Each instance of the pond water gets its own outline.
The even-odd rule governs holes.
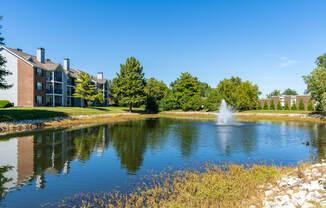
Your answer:
[[[126,191],[133,187],[137,180],[147,175],[169,169],[195,168],[205,161],[226,161],[238,163],[249,163],[259,161],[272,161],[277,164],[296,165],[298,161],[317,161],[326,154],[326,127],[322,124],[294,123],[270,123],[266,122],[254,123],[245,123],[235,126],[218,126],[212,121],[200,121],[164,118],[154,118],[156,119],[138,120],[111,124],[56,130],[36,131],[29,133],[13,134],[5,136],[0,136],[0,207],[36,207],[49,202],[53,203],[80,192],[95,192],[119,190]]]

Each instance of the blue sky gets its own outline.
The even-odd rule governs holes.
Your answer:
[[[35,54],[36,48],[41,47],[45,48],[47,57],[56,62],[62,63],[65,57],[70,58],[72,67],[81,69],[94,74],[101,70],[107,79],[112,79],[127,57],[134,56],[141,61],[147,78],[154,77],[168,84],[179,76],[181,72],[189,72],[208,84],[215,87],[221,79],[238,76],[258,85],[264,96],[274,89],[293,88],[302,94],[306,87],[301,77],[313,70],[315,58],[326,52],[326,0],[275,0],[271,1],[263,0],[225,0],[215,1],[203,0],[199,1],[187,0],[139,0],[110,0],[104,1],[64,0],[49,1],[43,0],[1,0],[0,15],[5,16],[1,22],[6,45],[13,48],[20,48],[29,53]]]

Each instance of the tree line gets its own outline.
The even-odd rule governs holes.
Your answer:
[[[110,82],[109,87],[109,93],[111,101],[116,105],[128,106],[131,112],[134,107],[144,105],[147,112],[156,112],[160,110],[164,111],[181,109],[185,111],[192,110],[204,110],[213,111],[218,109],[222,99],[225,99],[227,103],[237,110],[248,110],[258,108],[259,102],[258,97],[261,93],[257,86],[248,81],[243,81],[238,77],[233,77],[220,81],[216,88],[210,87],[207,83],[199,81],[199,79],[187,72],[183,73],[174,81],[168,86],[162,81],[152,78],[146,79],[140,62],[135,57],[129,57],[125,63],[120,65],[120,70]]]

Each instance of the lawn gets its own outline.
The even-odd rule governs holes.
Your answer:
[[[10,108],[0,109],[0,122],[7,121],[19,121],[24,120],[45,119],[57,117],[67,117],[83,115],[96,115],[103,114],[120,113],[124,113],[129,112],[129,107],[90,107],[86,108],[74,107],[32,107],[30,108],[27,107],[23,108]],[[143,109],[139,108],[134,108],[132,112],[143,112]]]

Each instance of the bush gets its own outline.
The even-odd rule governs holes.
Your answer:
[[[305,111],[303,110],[305,110],[305,106],[302,98],[300,98],[299,105],[299,110]]]
[[[288,102],[285,102],[284,109],[285,110],[290,110]]]
[[[275,106],[274,101],[272,98],[270,105],[270,110],[275,110]]]
[[[312,103],[312,100],[310,100],[308,104],[307,109],[309,111],[314,111],[314,107]]]
[[[146,101],[145,110],[148,112],[158,112],[159,106],[158,107],[158,102],[159,101],[155,100],[155,98],[151,97],[147,97]]]
[[[297,110],[297,107],[295,101],[293,101],[291,106],[291,110]]]
[[[180,109],[180,105],[178,103],[176,99],[173,95],[169,95],[165,97],[161,100],[161,108],[163,111],[167,111],[172,110]]]
[[[6,100],[0,100],[0,108],[12,107],[11,106],[11,105],[10,101]]]
[[[264,103],[263,109],[266,110],[268,110],[269,107],[268,106],[267,100],[265,100]]]
[[[277,110],[282,110],[282,107],[279,99],[277,105]]]

